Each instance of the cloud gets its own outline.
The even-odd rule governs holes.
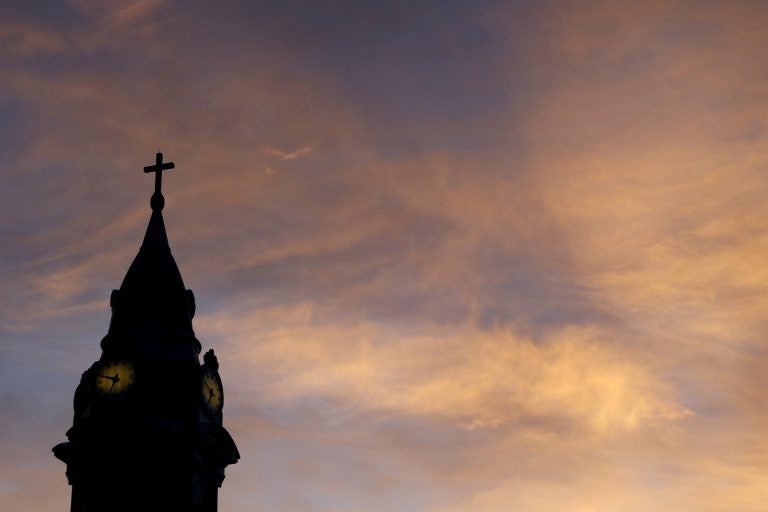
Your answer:
[[[294,160],[307,154],[311,152],[313,148],[309,146],[305,146],[300,148],[293,151],[286,152],[281,150],[269,147],[266,148],[265,151],[268,155],[276,157],[283,161],[290,160]]]
[[[488,331],[469,329],[438,335],[410,336],[382,329],[373,324],[322,322],[322,310],[309,303],[293,309],[274,308],[245,314],[207,316],[200,320],[208,337],[229,333],[233,362],[237,360],[238,372],[263,376],[253,382],[251,392],[259,394],[263,400],[287,403],[314,396],[335,401],[342,407],[364,414],[366,410],[384,410],[396,414],[443,418],[461,428],[545,429],[557,434],[611,436],[685,418],[690,412],[676,402],[671,390],[659,383],[652,370],[610,348],[605,339],[608,334],[595,327],[571,327],[551,333],[546,339],[532,341],[502,329]]]
[[[0,24],[0,43],[7,55],[12,55],[16,57],[27,58],[38,55],[53,54],[61,52],[66,46],[66,42],[62,40],[61,35],[48,30],[31,25],[18,22],[16,23],[6,23]]]
[[[195,327],[204,345],[217,348],[227,391],[226,420],[242,450],[243,461],[229,470],[222,497],[230,510],[527,510],[759,510],[765,501],[765,390],[766,270],[765,141],[764,8],[752,2],[731,4],[670,2],[609,6],[596,2],[568,6],[444,3],[337,6],[263,3],[190,4],[170,18],[172,2],[75,2],[77,17],[44,22],[8,21],[0,26],[4,49],[2,154],[7,156],[0,189],[2,290],[3,362],[38,376],[2,371],[2,390],[42,385],[52,367],[59,373],[56,405],[37,396],[28,406],[67,417],[78,374],[95,358],[108,320],[108,298],[137,252],[149,213],[150,180],[140,171],[160,149],[178,165],[164,180],[165,216],[174,256],[199,301]],[[56,475],[26,469],[18,479],[6,472],[0,503],[50,505],[33,501],[36,478],[67,490],[60,465]],[[5,437],[0,447],[15,446],[17,437]],[[40,424],[33,410],[23,424]]]
[[[162,6],[168,2],[165,0],[110,0],[105,2],[101,2],[92,0],[69,0],[70,4],[82,13],[88,16],[92,16],[112,22],[120,24],[130,23],[144,20],[148,18]]]

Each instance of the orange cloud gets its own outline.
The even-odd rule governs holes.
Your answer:
[[[246,16],[192,4],[165,32],[162,2],[73,2],[84,15],[62,29],[13,21],[0,26],[9,56],[1,81],[16,123],[1,186],[9,231],[0,245],[7,277],[1,303],[6,361],[61,361],[64,346],[73,389],[59,396],[67,415],[78,374],[98,352],[99,330],[87,348],[74,324],[107,326],[109,289],[118,286],[142,239],[151,184],[140,170],[158,149],[178,165],[165,179],[166,220],[174,256],[199,301],[195,328],[204,344],[217,347],[227,390],[226,414],[244,456],[225,482],[226,509],[337,510],[527,511],[572,510],[760,510],[766,500],[765,377],[766,246],[765,146],[764,8],[755,3],[691,4],[684,2],[546,7],[492,6],[480,13],[463,7],[457,31],[449,2],[427,15],[418,8],[371,13],[365,4],[330,9],[321,24],[285,5]],[[17,481],[6,471],[0,484],[0,503],[12,509],[33,493],[31,470]],[[1,388],[21,395],[12,372],[0,372]],[[39,476],[65,490],[63,471]],[[69,59],[67,66],[48,66],[51,56]]]

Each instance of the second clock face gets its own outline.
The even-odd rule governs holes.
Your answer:
[[[214,416],[219,414],[223,406],[223,392],[221,382],[216,372],[207,369],[202,376],[202,398],[204,411],[210,416]]]
[[[135,378],[135,371],[132,365],[125,361],[106,361],[97,370],[95,383],[97,392],[101,395],[108,396],[117,396],[126,392],[133,386]]]

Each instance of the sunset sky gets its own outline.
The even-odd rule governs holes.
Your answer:
[[[198,301],[194,327],[204,349],[216,348],[226,395],[223,422],[238,444],[243,459],[228,469],[218,504],[223,512],[693,512],[768,511],[768,1],[748,1],[274,0],[270,1],[88,0],[18,2],[0,2],[0,511],[68,511],[70,491],[62,464],[50,452],[72,424],[72,397],[81,374],[98,357],[110,317],[109,299],[137,252],[147,224],[153,179],[141,171],[160,150],[177,168],[164,174],[165,221],[174,258]]]

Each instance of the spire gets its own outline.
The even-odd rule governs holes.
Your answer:
[[[191,290],[186,290],[183,280],[171,252],[162,214],[164,199],[161,192],[162,171],[175,168],[173,162],[163,163],[163,153],[157,153],[155,165],[143,168],[145,172],[155,172],[155,189],[150,202],[152,212],[140,250],[128,270],[119,290],[114,292],[111,303],[113,312],[110,332],[138,326],[160,326],[192,332],[191,320],[194,315],[194,299]]]
[[[144,247],[169,248],[169,243],[166,232],[161,209],[153,209],[147,228],[142,245]]]

